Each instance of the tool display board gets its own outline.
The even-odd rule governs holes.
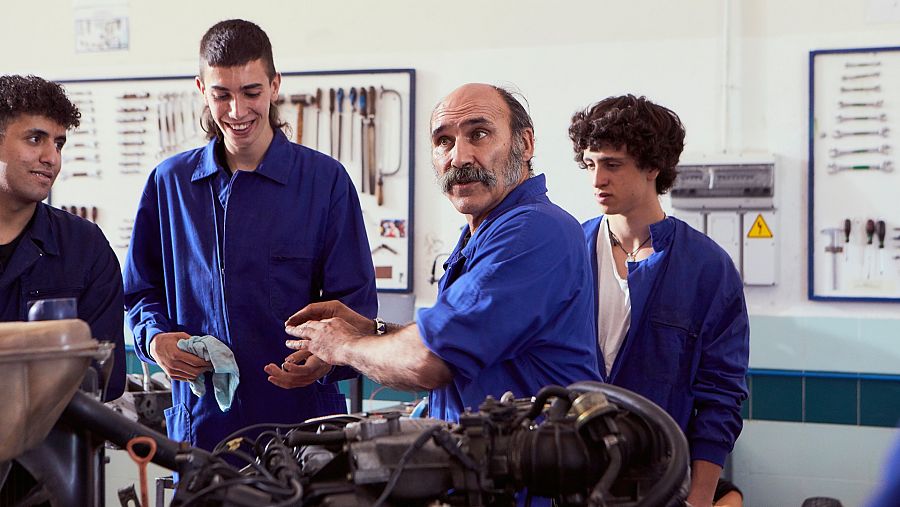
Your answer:
[[[376,69],[372,70],[282,73],[278,109],[289,139],[337,158],[348,172],[358,192],[376,272],[377,288],[383,292],[408,292],[412,291],[415,82],[414,69]],[[181,151],[204,145],[207,141],[199,122],[204,105],[193,76],[60,81],[82,112],[82,125],[70,134],[63,152],[63,167],[50,197],[51,204],[96,222],[105,233],[121,262],[125,259],[139,199],[150,171],[162,160]]]
[[[900,47],[821,50],[810,52],[809,159],[808,294],[812,300],[873,301],[900,301],[900,169],[897,156],[900,152]]]

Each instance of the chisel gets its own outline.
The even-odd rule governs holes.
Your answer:
[[[338,117],[337,142],[337,159],[341,161],[342,155],[342,128],[343,118],[344,88],[338,88],[336,94]]]
[[[329,155],[335,158],[335,145],[334,124],[335,126],[334,118],[336,97],[335,96],[335,89],[330,87],[329,92],[329,130],[330,134],[329,136],[330,148]]]
[[[367,159],[365,149],[366,146],[365,131],[367,104],[367,90],[363,87],[360,88],[359,101],[360,127],[361,133],[360,139],[361,169],[360,192],[365,193],[366,191],[366,163]]]
[[[349,100],[351,108],[350,131],[351,129],[350,148],[350,161],[353,162],[354,144],[354,134],[355,130],[354,127],[355,115],[357,111],[357,91],[355,87],[351,87],[349,93]]]
[[[316,91],[315,101],[316,109],[316,141],[315,146],[318,151],[319,148],[319,140],[320,122],[322,105],[322,92],[321,88],[317,88]]]

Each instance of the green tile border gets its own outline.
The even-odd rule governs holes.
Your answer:
[[[858,393],[859,383],[857,379],[810,377],[804,379],[804,422],[840,424],[856,425],[859,421],[858,414]]]
[[[798,377],[784,376],[763,376],[754,378],[753,395],[751,399],[751,409],[755,419],[791,422],[803,422],[803,379]]]
[[[867,426],[896,427],[900,421],[900,382],[893,382],[876,379],[862,379],[859,384],[860,412],[860,423]]]
[[[793,370],[749,369],[747,378],[750,395],[749,400],[750,410],[745,412],[742,406],[742,414],[746,420],[771,420],[885,427],[896,427],[900,421],[900,375]],[[797,385],[800,389],[800,400],[797,399]]]

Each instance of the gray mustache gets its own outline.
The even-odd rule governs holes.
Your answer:
[[[469,183],[475,182],[479,182],[490,188],[497,184],[497,178],[492,172],[476,164],[468,164],[458,167],[452,165],[448,171],[438,178],[438,182],[440,187],[444,193],[448,193],[452,189],[453,185]]]

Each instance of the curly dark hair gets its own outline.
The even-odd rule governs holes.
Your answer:
[[[1,75],[0,80],[0,137],[4,134],[9,123],[22,115],[31,115],[47,117],[67,129],[79,127],[81,114],[77,107],[68,99],[64,90],[59,84],[45,80],[33,75],[24,76],[18,75]]]
[[[207,30],[201,40],[199,53],[200,61],[200,75],[202,79],[204,66],[215,67],[231,67],[242,66],[254,60],[262,60],[268,79],[272,82],[276,74],[271,43],[266,33],[257,24],[241,19],[232,19],[218,22]],[[207,133],[207,139],[221,138],[222,134],[212,118],[208,108],[204,108],[201,123]],[[277,108],[273,103],[269,109],[269,122],[273,129],[285,128],[286,123],[281,121]]]
[[[634,159],[639,169],[644,170],[659,169],[659,174],[656,180],[656,192],[663,195],[671,188],[677,175],[676,166],[684,146],[685,130],[678,115],[665,107],[655,104],[643,96],[628,95],[609,97],[574,114],[569,129],[569,136],[572,141],[576,161],[581,168],[586,168],[582,154],[586,150],[598,150],[606,144],[619,151],[623,146]]]

